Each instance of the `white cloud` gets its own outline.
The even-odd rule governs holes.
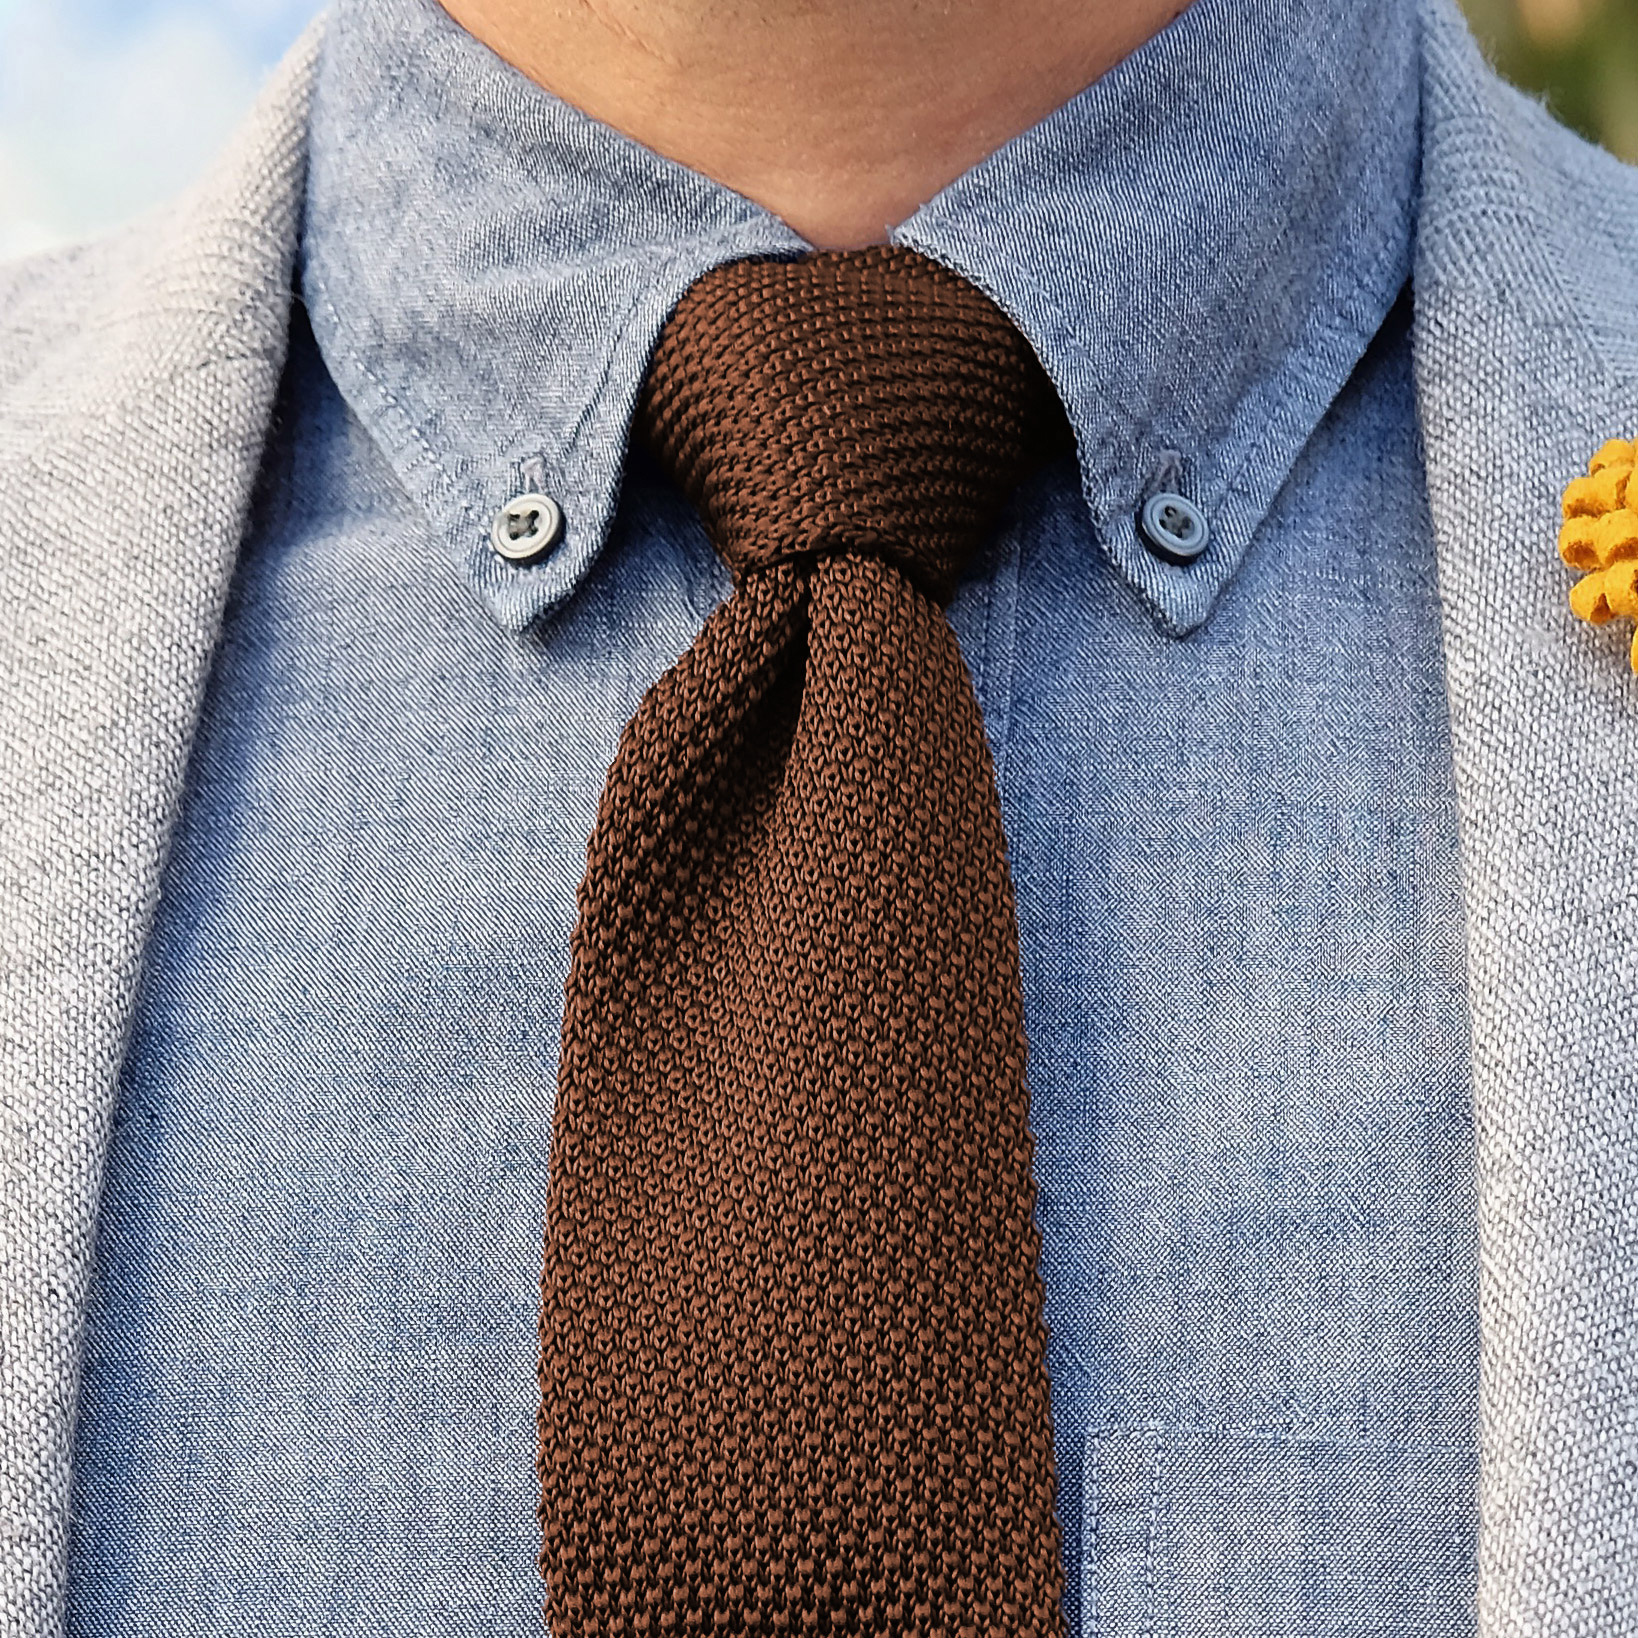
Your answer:
[[[264,51],[242,25],[289,19],[293,0],[240,0],[237,19],[173,9],[137,21],[128,9],[119,28],[100,26],[92,8],[74,8],[48,0],[20,0],[0,11],[0,256],[15,255],[100,231],[177,192],[199,171],[248,107],[265,72]]]

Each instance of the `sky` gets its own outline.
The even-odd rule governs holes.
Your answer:
[[[31,252],[101,231],[176,193],[200,170],[249,106],[266,74],[320,6],[321,0],[0,0],[0,259]]]

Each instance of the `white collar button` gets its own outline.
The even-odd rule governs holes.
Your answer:
[[[521,564],[534,561],[551,549],[562,535],[564,516],[559,504],[544,494],[531,492],[517,496],[500,509],[494,520],[491,531],[491,542],[496,553],[508,561]]]

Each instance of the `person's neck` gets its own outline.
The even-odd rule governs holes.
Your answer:
[[[1086,87],[1184,9],[1189,0],[442,0],[454,19],[495,52],[551,92],[647,146],[740,192],[775,213],[815,246],[849,247],[873,243],[971,165]]]

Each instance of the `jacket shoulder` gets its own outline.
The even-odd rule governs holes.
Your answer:
[[[1629,164],[1559,123],[1542,102],[1498,80],[1495,94],[1510,109],[1515,139],[1525,156],[1533,155],[1535,173],[1542,190],[1537,204],[1576,236],[1596,243],[1598,248],[1638,273],[1638,166]]]
[[[0,406],[28,378],[51,365],[78,342],[112,301],[117,305],[120,265],[129,265],[138,235],[128,227],[109,237],[0,264]]]
[[[77,420],[81,427],[110,418],[151,429],[169,400],[189,398],[184,382],[202,371],[232,371],[248,361],[258,376],[282,359],[305,176],[307,116],[323,29],[322,20],[306,33],[273,76],[256,106],[214,164],[182,197],[99,240],[0,265],[0,469]]]
[[[1509,84],[1487,63],[1452,0],[1430,0],[1424,15],[1424,197],[1419,252],[1420,272],[1539,321],[1578,328],[1611,346],[1604,363],[1624,375],[1629,361],[1638,358],[1638,170],[1561,125],[1541,101]]]

